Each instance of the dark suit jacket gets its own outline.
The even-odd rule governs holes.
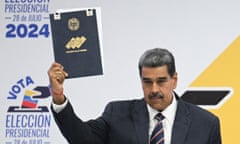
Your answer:
[[[72,107],[70,103],[68,103],[66,108],[58,114],[53,111],[53,114],[56,122],[62,133],[68,141],[69,143],[74,144],[149,144],[149,138],[148,134],[149,128],[149,118],[146,103],[143,99],[140,100],[120,101],[116,102],[112,102],[107,105],[104,112],[100,117],[95,120],[84,122],[75,115],[73,111]],[[207,111],[200,108],[191,104],[187,103],[182,100],[178,98],[178,103],[177,110],[172,132],[172,137],[171,144],[221,144],[221,140],[219,119],[215,116]]]

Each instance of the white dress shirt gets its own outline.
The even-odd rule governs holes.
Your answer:
[[[173,93],[173,100],[171,104],[165,109],[161,112],[164,117],[165,117],[162,122],[163,126],[164,134],[164,144],[170,144],[171,142],[172,129],[176,113],[177,106],[177,102],[175,97]],[[157,113],[159,113],[160,112],[154,109],[148,104],[147,103],[147,107],[149,114],[149,141],[151,136],[151,135],[154,128],[158,121],[154,118]]]
[[[66,106],[68,102],[68,101],[67,97],[64,103],[60,105],[56,104],[52,101],[53,110],[57,113],[61,112]]]

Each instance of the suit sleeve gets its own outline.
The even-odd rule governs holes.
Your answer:
[[[220,123],[218,118],[215,118],[214,120],[214,124],[212,130],[211,131],[210,140],[209,144],[222,144],[221,136],[220,127]]]
[[[54,112],[51,105],[51,109],[56,123],[64,137],[65,137],[70,144],[102,144],[106,143],[107,139],[108,131],[108,125],[106,119],[108,116],[108,112],[105,111],[103,115],[95,120],[90,120],[86,122],[82,121],[74,112],[70,103],[69,101],[65,109],[58,113]]]

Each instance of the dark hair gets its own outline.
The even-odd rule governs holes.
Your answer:
[[[152,49],[145,51],[141,57],[140,57],[138,66],[140,75],[141,77],[142,67],[157,67],[166,65],[168,70],[169,75],[172,77],[176,71],[175,64],[174,56],[173,56],[171,52],[166,49],[160,48],[156,48]]]

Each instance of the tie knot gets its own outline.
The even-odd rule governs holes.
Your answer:
[[[157,119],[159,121],[163,120],[165,118],[161,113],[157,113],[159,114],[156,114],[155,119]]]

